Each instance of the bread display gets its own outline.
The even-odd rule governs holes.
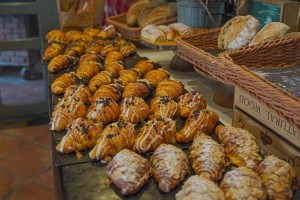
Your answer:
[[[177,35],[177,33],[174,29],[169,26],[165,25],[159,25],[158,28],[164,32],[166,36],[166,39],[169,41],[173,41]]]
[[[150,159],[151,168],[153,172],[153,176],[155,180],[158,184],[160,191],[165,192],[169,192],[180,184],[181,181],[190,173],[190,169],[187,157],[183,151],[177,147],[169,144],[161,144],[153,153]]]
[[[155,91],[155,96],[168,96],[172,98],[177,98],[181,95],[182,95],[184,91],[184,87],[182,83],[178,81],[175,80],[165,79],[158,83],[158,84]]]
[[[119,61],[115,61],[105,65],[104,70],[111,73],[113,75],[117,77],[119,77],[121,71],[125,69],[125,64],[123,62]]]
[[[116,102],[120,100],[122,95],[123,89],[124,87],[122,85],[118,84],[111,84],[107,85],[104,85],[102,86],[93,94],[92,101],[94,101],[98,98],[109,98],[115,101]]]
[[[153,70],[147,73],[144,77],[144,79],[148,80],[150,83],[151,84],[156,87],[160,81],[162,81],[164,79],[169,78],[170,74],[166,70],[159,68],[160,69]]]
[[[144,23],[145,20],[152,11],[156,8],[162,5],[163,3],[163,1],[159,0],[151,0],[150,2],[142,6],[141,5],[139,16],[138,14],[137,22],[139,27],[143,27]]]
[[[111,39],[115,38],[117,33],[116,29],[113,25],[109,25],[103,29],[103,30],[96,36],[101,38],[104,39]]]
[[[187,118],[192,111],[196,109],[205,109],[206,107],[206,101],[202,94],[200,92],[194,91],[192,92],[186,93],[180,96],[177,101],[178,101],[178,112],[180,117]]]
[[[64,55],[58,55],[51,60],[48,65],[48,71],[51,72],[57,72],[63,69],[68,68],[74,66],[78,64],[78,59],[75,58],[75,57]]]
[[[90,79],[102,70],[103,70],[103,65],[102,67],[101,63],[96,62],[92,61],[88,61],[81,63],[77,69],[76,74],[79,76],[77,77],[83,78],[88,80]]]
[[[122,95],[122,99],[126,99],[124,98],[132,96],[139,97],[144,99],[146,98],[150,95],[151,91],[151,87],[150,83],[146,80],[145,79],[141,79],[136,82],[130,83],[124,87],[124,90]]]
[[[267,192],[268,199],[272,200],[279,199],[291,199],[293,195],[294,190],[297,188],[296,183],[296,177],[297,175],[295,170],[290,164],[285,161],[278,158],[276,156],[270,155],[271,156],[266,156],[262,162],[258,165],[257,171],[262,180],[263,183],[266,188]]]
[[[177,35],[182,36],[184,36],[193,32],[193,31],[190,26],[187,25],[183,23],[179,23],[180,22],[176,23],[173,23],[169,25],[169,27],[176,31]]]
[[[144,27],[141,32],[141,38],[146,41],[152,42],[153,43],[157,43],[162,42],[167,40],[166,34],[160,29],[157,26],[153,25],[149,25],[145,27]]]
[[[178,107],[176,101],[175,101],[171,98],[167,96],[158,96],[152,99],[151,98],[150,107],[150,114],[151,116],[149,117],[150,119],[156,116],[160,116],[165,117],[172,118],[175,116]]]
[[[113,82],[120,84],[124,86],[129,85],[127,84],[135,82],[140,78],[138,74],[138,73],[133,70],[123,70],[119,72],[121,73],[120,74],[119,77]]]
[[[141,9],[143,5],[147,5],[150,1],[146,0],[140,0],[142,1],[138,1],[131,5],[131,6],[128,10],[126,16],[126,24],[131,27],[137,26],[137,20],[140,13]]]
[[[80,84],[82,85],[71,85],[66,88],[63,99],[75,99],[79,100],[84,103],[88,103],[91,97],[91,93],[88,87],[84,85]]]
[[[124,149],[115,155],[113,159],[109,162],[106,168],[108,177],[111,179],[115,186],[121,190],[121,195],[126,195],[133,194],[140,190],[147,182],[150,176],[150,166],[149,161],[136,153],[128,149]]]
[[[55,79],[53,83],[51,85],[51,91],[56,94],[60,94],[65,92],[65,91],[68,86],[76,84],[76,80],[78,79],[76,75],[77,74],[70,72],[72,73],[66,73]]]
[[[91,78],[88,84],[89,88],[92,91],[90,92],[94,92],[100,88],[101,86],[109,84],[113,82],[113,76],[110,72],[104,71],[102,71]]]

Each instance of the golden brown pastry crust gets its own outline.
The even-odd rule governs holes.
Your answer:
[[[123,62],[124,61],[124,57],[122,53],[118,51],[111,51],[107,53],[104,61],[106,66],[108,64],[110,63],[119,61]]]
[[[136,46],[133,44],[129,42],[120,46],[120,52],[126,57],[127,57],[135,53],[136,51]]]
[[[54,30],[49,31],[46,35],[45,38],[47,41],[52,39],[53,38],[58,36],[65,37],[66,37],[65,31],[64,33],[63,31],[54,29]]]
[[[142,1],[138,1],[132,4],[128,10],[126,14],[126,23],[129,27],[133,27],[138,25],[137,22],[138,17],[140,13],[142,6],[146,5],[150,2],[147,0],[140,0]]]
[[[104,40],[108,39],[112,39],[116,37],[117,31],[114,25],[109,25],[103,29],[97,36],[98,37],[99,37]]]
[[[99,62],[97,63],[101,62],[101,58],[100,55],[99,55],[96,53],[86,53],[82,55],[81,55],[79,60],[79,64],[82,64],[83,62],[90,61]]]
[[[78,40],[76,40],[71,43],[66,47],[65,51],[65,55],[68,55],[74,57],[79,57],[85,53],[86,46],[86,42],[80,39]]]
[[[155,91],[155,96],[168,96],[172,98],[177,98],[181,95],[183,94],[184,90],[184,86],[181,82],[173,80],[167,79],[165,79],[158,83],[158,84]]]
[[[150,112],[151,116],[148,118],[152,118],[156,116],[161,116],[165,117],[172,118],[175,116],[178,107],[176,102],[172,99],[169,97],[163,96],[159,96],[152,99],[151,98],[150,107]]]
[[[59,55],[62,55],[64,52],[65,46],[59,43],[53,43],[46,47],[46,48],[43,54],[43,61],[48,62],[50,61],[55,57]]]
[[[102,71],[91,78],[88,85],[90,90],[92,91],[90,92],[94,92],[100,88],[101,86],[109,84],[113,82],[113,75],[110,73],[106,71]]]
[[[154,65],[153,61],[147,60],[141,60],[143,61],[139,61],[134,67],[134,70],[138,71],[143,76],[150,71],[155,69],[155,63]]]
[[[102,49],[104,45],[100,44],[96,42],[90,42],[92,43],[88,43],[88,45],[87,45],[85,53],[95,53],[100,54]]]
[[[111,84],[107,85],[104,85],[99,88],[93,95],[91,102],[95,101],[96,99],[101,97],[102,98],[110,98],[116,102],[119,101],[122,95],[123,90],[123,86],[118,84]]]
[[[96,37],[99,33],[100,35],[101,30],[96,28],[86,28],[83,30],[83,34],[93,37]]]
[[[82,85],[71,85],[66,88],[63,99],[75,99],[79,100],[84,103],[88,103],[91,97],[91,93],[88,87],[84,85],[80,84]]]
[[[51,85],[51,91],[56,94],[60,94],[65,92],[65,91],[68,86],[76,84],[77,75],[76,77],[75,73],[66,73],[57,78],[55,80]]]
[[[121,61],[114,61],[116,62],[111,62],[108,64],[106,64],[104,70],[109,72],[114,75],[114,76],[119,77],[121,71],[125,69],[125,64]]]
[[[100,55],[105,57],[109,52],[114,51],[119,51],[119,49],[120,47],[116,45],[110,44],[108,44],[104,46],[101,50]]]
[[[48,71],[51,72],[57,72],[63,69],[69,68],[74,66],[78,64],[78,59],[75,58],[75,57],[64,55],[58,55],[51,60],[48,65]]]
[[[143,77],[156,87],[160,81],[165,80],[163,79],[169,78],[170,74],[166,70],[160,69],[155,69],[157,70],[153,70],[147,73],[147,74]]]
[[[120,75],[116,80],[115,78],[115,83],[121,84],[121,85],[125,86],[138,80],[139,78],[138,74],[136,74],[138,73],[132,70],[122,70],[121,72],[120,70]]]
[[[102,63],[98,63],[93,61],[88,61],[81,63],[77,69],[76,73],[80,78],[84,78],[89,80],[90,79],[98,73],[99,73],[102,68],[103,70],[103,68],[101,64]]]
[[[124,98],[132,96],[139,97],[144,99],[146,98],[150,95],[151,91],[151,87],[147,81],[143,79],[142,81],[142,79],[136,82],[130,83],[124,87],[124,90],[122,95],[122,99],[126,99]]]
[[[194,91],[181,95],[178,99],[177,98],[179,110],[178,108],[178,113],[180,117],[187,118],[192,111],[196,109],[205,109],[206,107],[206,101],[202,94],[200,92]]]

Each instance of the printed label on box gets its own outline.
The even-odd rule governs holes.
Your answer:
[[[253,1],[252,14],[253,16],[259,20],[260,26],[261,28],[267,24],[271,22],[280,22],[280,18],[281,8],[279,5],[275,5],[273,4],[256,1]]]

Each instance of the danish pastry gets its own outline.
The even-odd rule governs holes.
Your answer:
[[[178,108],[179,116],[185,118],[186,118],[189,116],[190,112],[196,109],[205,109],[206,107],[206,103],[205,99],[201,93],[196,91],[194,91],[181,95],[178,99],[178,104],[179,110]]]

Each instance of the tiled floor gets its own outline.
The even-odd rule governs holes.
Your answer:
[[[0,200],[33,200],[37,199],[50,200],[54,199],[54,187],[52,167],[52,160],[50,142],[50,133],[48,125],[40,125],[36,126],[33,126],[0,130]]]

